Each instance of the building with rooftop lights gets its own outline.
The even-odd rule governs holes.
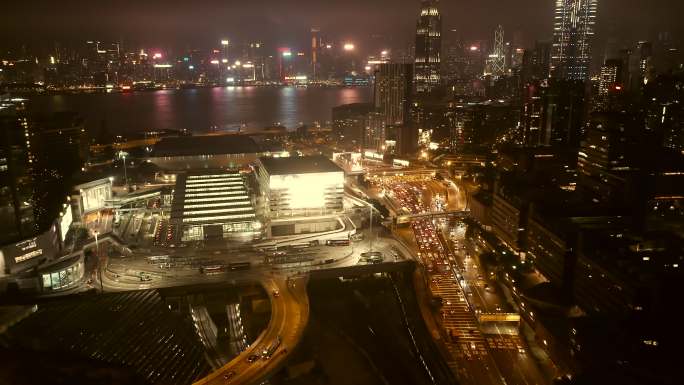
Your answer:
[[[248,176],[234,171],[217,171],[215,172],[191,172],[178,174],[175,188],[171,214],[171,224],[174,228],[176,238],[182,241],[194,241],[224,239],[233,239],[250,241],[261,237],[262,224],[255,211],[253,195],[250,191]]]

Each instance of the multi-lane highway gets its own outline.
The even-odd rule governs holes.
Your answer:
[[[216,384],[252,384],[259,383],[280,368],[285,361],[288,353],[299,343],[307,323],[309,315],[309,305],[306,290],[306,275],[283,278],[278,276],[261,282],[268,289],[272,306],[271,319],[267,328],[257,339],[254,343],[232,360],[206,377],[196,382],[195,385]]]
[[[397,232],[400,236],[413,237],[406,242],[415,247],[415,253],[428,272],[428,285],[433,296],[438,297],[442,305],[437,320],[443,331],[445,344],[450,356],[447,360],[461,382],[475,384],[546,384],[535,365],[535,362],[527,355],[523,343],[515,333],[496,332],[484,334],[477,318],[478,311],[496,312],[500,303],[493,304],[497,299],[486,301],[481,297],[493,295],[484,292],[483,280],[476,263],[463,260],[466,256],[460,248],[454,246],[449,239],[450,222],[447,218],[433,220],[420,218],[412,220],[409,233],[400,228]],[[380,189],[397,209],[412,214],[416,214],[438,210],[457,210],[465,208],[466,201],[463,194],[452,182],[440,181],[404,181],[392,179],[379,182]]]

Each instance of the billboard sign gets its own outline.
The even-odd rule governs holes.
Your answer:
[[[61,241],[64,242],[65,238],[73,221],[72,209],[70,205],[66,205],[65,209],[58,221],[59,222],[60,234]]]
[[[48,231],[31,238],[26,239],[16,243],[5,246],[0,249],[0,257],[3,258],[6,269],[11,273],[32,267],[42,260],[55,258],[59,251],[59,243],[56,225],[53,225]]]

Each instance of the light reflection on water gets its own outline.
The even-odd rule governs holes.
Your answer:
[[[331,107],[343,104],[370,101],[372,93],[371,88],[318,88],[272,87],[219,87],[204,89],[169,90],[128,93],[43,95],[32,97],[30,109],[43,112],[74,110],[83,115],[91,132],[104,126],[113,133],[131,133],[149,130],[172,129],[185,129],[197,132],[213,130],[234,129],[240,126],[248,128],[261,128],[279,123],[293,130],[301,123],[310,124],[316,122],[323,124],[331,119]]]

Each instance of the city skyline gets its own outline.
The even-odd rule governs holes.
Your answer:
[[[673,312],[684,291],[684,37],[682,0],[343,0],[183,1],[179,0],[26,0],[5,6],[0,19],[0,382],[19,385],[55,383],[94,385],[350,385],[605,385],[664,385],[678,383],[684,334]]]
[[[143,5],[132,2],[101,2],[97,4],[68,0],[56,7],[52,1],[30,0],[26,2],[9,4],[0,17],[0,30],[5,37],[0,39],[0,47],[9,45],[19,48],[22,44],[51,46],[55,42],[72,42],[85,39],[123,41],[135,45],[159,45],[179,48],[187,46],[210,46],[214,40],[227,37],[240,41],[262,40],[275,45],[289,44],[303,48],[307,46],[308,34],[312,25],[320,28],[322,33],[331,35],[341,40],[357,40],[361,47],[374,44],[366,38],[375,34],[384,44],[405,45],[411,41],[415,24],[415,14],[421,5],[419,0],[390,1],[381,0],[370,3],[360,1],[326,2],[325,6],[306,0],[290,0],[274,4],[258,1],[247,4],[228,4],[211,0],[203,2],[203,6],[191,6],[182,2],[164,2],[150,1]],[[466,39],[476,39],[489,36],[499,23],[507,30],[519,33],[528,44],[538,40],[550,40],[554,21],[547,16],[553,13],[555,2],[551,0],[527,0],[512,2],[462,0],[440,4],[445,31],[456,30]],[[675,0],[657,0],[649,4],[649,13],[645,14],[637,0],[604,0],[599,3],[597,42],[599,48],[619,35],[626,40],[653,39],[660,33],[668,32],[676,38],[683,32],[683,27],[676,21],[675,15],[684,11],[684,4]],[[528,17],[535,22],[529,24],[522,21]],[[391,19],[391,23],[377,22]],[[52,36],[46,42],[45,35]]]

